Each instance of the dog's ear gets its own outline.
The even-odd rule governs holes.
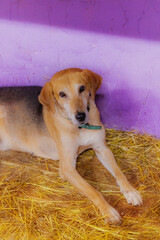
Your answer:
[[[53,114],[55,110],[54,101],[54,96],[52,88],[52,84],[49,82],[47,82],[43,87],[38,98],[40,103],[43,105],[48,107],[48,109],[52,110]]]
[[[86,79],[87,77],[87,80],[90,86],[91,94],[92,98],[95,99],[95,96],[96,92],[100,87],[102,83],[102,77],[96,73],[93,72],[87,69],[84,69],[82,73],[85,77]]]

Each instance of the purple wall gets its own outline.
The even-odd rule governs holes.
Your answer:
[[[43,85],[55,72],[65,68],[72,67],[88,68],[102,75],[104,79],[102,87],[97,98],[98,104],[101,110],[102,121],[110,127],[114,127],[118,129],[138,129],[160,137],[160,95],[159,91],[160,85],[160,42],[160,1],[152,0],[134,0],[132,1],[124,0],[17,0],[0,0],[0,86],[19,85]]]

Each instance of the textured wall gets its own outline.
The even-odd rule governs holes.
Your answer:
[[[102,75],[104,79],[102,87],[98,92],[97,103],[101,110],[102,121],[110,127],[115,127],[119,129],[136,129],[160,136],[160,94],[159,90],[160,86],[160,19],[160,1],[152,0],[134,0],[132,1],[124,0],[16,0],[0,0],[0,86],[19,85],[43,85],[55,72],[65,68],[72,67],[88,68]]]

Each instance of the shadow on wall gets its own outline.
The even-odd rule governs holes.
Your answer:
[[[101,118],[102,122],[106,123],[108,127],[117,127],[121,128],[125,126],[127,130],[127,128],[131,128],[136,125],[138,114],[140,107],[139,103],[137,102],[127,90],[128,89],[117,89],[113,91],[109,91],[109,95],[107,94],[98,94],[96,98],[96,102],[99,109],[102,109],[101,114]]]
[[[99,109],[101,109],[101,120],[106,124],[108,128],[114,128],[124,130],[139,129],[139,131],[145,132],[159,136],[160,128],[160,120],[159,101],[156,97],[152,95],[150,91],[147,91],[136,89],[129,90],[125,89],[117,89],[117,90],[109,92],[109,96],[107,95],[98,94],[96,97],[96,102]],[[154,115],[154,121],[152,120]]]
[[[149,40],[160,40],[159,22],[160,6],[160,1],[156,0],[136,0],[132,1],[124,0],[53,0],[35,0],[37,1],[29,0],[1,0],[0,14],[0,18],[9,20],[34,23],[62,27],[66,29],[70,28],[78,30],[81,30],[97,32],[129,37],[142,38]]]

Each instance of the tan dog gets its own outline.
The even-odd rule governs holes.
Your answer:
[[[112,153],[106,145],[105,138],[105,129],[100,120],[100,116],[94,100],[96,92],[101,85],[102,79],[99,75],[88,70],[83,70],[76,68],[64,70],[56,73],[50,81],[46,83],[42,89],[39,87],[26,87],[0,88],[0,150],[7,150],[9,149],[29,152],[41,157],[59,160],[59,171],[62,178],[67,180],[84,194],[97,206],[108,223],[119,223],[121,218],[117,211],[106,202],[101,193],[97,191],[88,183],[82,178],[76,170],[76,161],[78,154],[89,148],[94,150],[98,158],[102,163],[111,173],[115,177],[116,181],[129,204],[138,205],[142,204],[142,200],[140,195],[129,183],[117,165]],[[102,129],[95,130],[80,128],[78,126],[85,126],[86,123],[96,126],[100,126]]]

